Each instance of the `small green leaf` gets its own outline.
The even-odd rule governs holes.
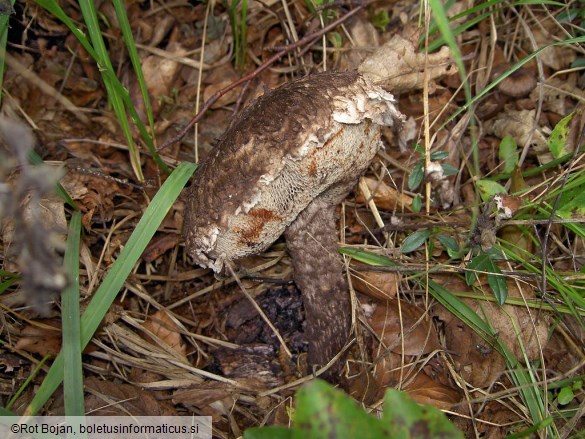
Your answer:
[[[489,180],[483,179],[477,182],[481,197],[483,201],[488,201],[492,197],[497,194],[502,193],[507,193],[505,188],[497,182]]]
[[[327,38],[334,48],[341,48],[343,44],[343,40],[341,34],[338,32],[331,32],[327,34]]]
[[[559,404],[561,405],[565,405],[570,403],[574,398],[574,393],[572,388],[568,386],[561,388],[557,398]]]
[[[420,405],[410,399],[406,393],[393,389],[386,391],[384,402],[383,421],[392,428],[392,435],[388,438],[444,438],[463,439],[464,437],[461,431],[456,428],[441,411],[436,408],[429,405]]]
[[[564,218],[570,218],[576,215],[581,215],[585,214],[585,185],[579,185],[570,189],[566,189],[563,193],[559,205],[558,215]]]
[[[437,151],[432,153],[431,152],[430,159],[433,161],[437,161],[442,160],[448,157],[448,153],[445,151]]]
[[[401,248],[401,253],[409,253],[414,251],[421,247],[429,237],[431,234],[431,230],[420,230],[415,232],[406,238],[403,242]]]
[[[517,145],[515,139],[509,135],[506,135],[501,141],[499,147],[499,157],[500,161],[504,164],[503,171],[505,173],[510,173],[514,170],[518,163],[519,159],[519,155]]]
[[[478,275],[484,273],[487,275],[488,283],[494,294],[498,303],[503,306],[507,298],[508,292],[506,281],[501,271],[494,261],[491,254],[486,253],[481,253],[472,259],[467,266],[468,271],[465,274],[466,281],[468,285],[472,285],[476,280]]]
[[[418,161],[414,166],[409,176],[408,181],[408,187],[412,192],[419,187],[423,180],[424,176],[423,163],[422,161]]]
[[[456,253],[459,252],[459,247],[457,242],[453,237],[446,235],[442,234],[438,234],[437,238],[441,244],[445,247],[446,250],[451,251]]]
[[[442,163],[441,166],[443,170],[443,174],[446,176],[450,176],[455,175],[460,171],[457,168],[448,163]]]
[[[387,10],[383,10],[378,13],[372,17],[372,24],[382,32],[384,32],[390,21],[389,15]]]
[[[422,199],[420,195],[421,194],[416,194],[412,201],[411,206],[413,212],[416,213],[420,212],[420,211],[422,207]]]
[[[367,439],[383,439],[388,437],[390,425],[368,414],[352,399],[343,392],[334,388],[323,380],[316,380],[301,388],[297,393],[297,401],[294,419],[294,433],[293,438],[306,439],[320,439],[325,438],[348,439],[360,438]]]
[[[351,247],[339,247],[339,253],[349,256],[357,261],[373,266],[383,266],[390,267],[398,265],[386,256],[379,255],[368,251],[356,249]]]
[[[553,129],[549,137],[548,142],[549,149],[551,153],[555,159],[560,157],[568,153],[566,149],[566,145],[567,137],[569,130],[569,124],[575,113],[574,111],[560,120]]]

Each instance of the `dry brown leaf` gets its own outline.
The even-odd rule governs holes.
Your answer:
[[[93,377],[88,377],[84,383],[85,387],[90,394],[85,398],[85,410],[95,416],[173,416],[177,415],[175,409],[168,402],[156,400],[152,393],[133,385],[110,381],[103,381]]]
[[[547,141],[545,136],[535,124],[535,110],[507,110],[509,111],[499,113],[495,118],[484,123],[485,132],[492,135],[502,138],[508,135],[514,138],[517,144],[522,147],[531,146],[539,155],[539,157],[544,164],[553,158],[548,152]]]
[[[398,285],[400,277],[398,273],[391,273],[371,271],[359,271],[351,270],[351,279],[353,287],[359,292],[375,299],[383,301],[392,299],[396,296],[398,289]],[[363,267],[363,264],[357,264],[352,262],[353,267],[354,266],[358,265]]]
[[[169,250],[175,247],[179,242],[179,236],[174,234],[164,234],[156,237],[151,241],[145,250],[142,255],[142,259],[147,262],[151,262],[155,260]]]
[[[402,193],[396,189],[389,186],[382,181],[369,177],[364,177],[363,180],[365,182],[373,197],[373,200],[378,209],[392,212],[396,210],[400,211],[407,210],[411,211],[412,197]],[[368,201],[360,190],[356,197],[356,202],[361,203],[365,203]]]
[[[379,39],[377,30],[365,16],[358,15],[354,22],[350,22],[347,26],[351,39],[347,46],[349,50],[341,53],[339,61],[339,71],[353,70],[357,68],[370,52],[370,50],[379,46]]]
[[[574,100],[581,101],[585,100],[585,92],[578,83],[578,76],[572,74],[562,79],[558,77],[548,78],[545,83],[542,108],[547,112],[551,112],[563,117],[575,109]],[[534,101],[540,100],[540,94],[538,88],[531,93],[530,98]]]
[[[521,306],[504,305],[503,307],[493,302],[465,299],[461,299],[473,310],[490,323],[496,333],[499,340],[504,343],[520,362],[524,359],[524,351],[528,359],[533,360],[539,358],[542,349],[546,346],[548,325],[544,314],[531,311]],[[480,387],[490,386],[505,371],[506,367],[503,357],[494,349],[492,345],[480,337],[466,325],[444,308],[437,306],[434,312],[444,323],[446,348],[453,353],[452,357],[457,369],[466,380],[473,385]],[[465,292],[471,290],[464,281],[455,276],[437,276],[432,278],[449,291]],[[509,281],[507,283],[510,297],[522,297],[521,292],[515,282]],[[534,291],[528,286],[523,286],[522,295],[529,299],[534,297]],[[493,294],[485,282],[481,282],[487,295]],[[516,331],[516,327],[522,340],[524,350],[520,345]]]
[[[187,52],[180,44],[175,42],[168,45],[166,52],[168,56],[165,58],[153,55],[147,56],[142,62],[142,68],[144,76],[149,92],[154,99],[153,104],[158,98],[170,95],[171,88],[179,72],[181,65],[172,58],[184,56]]]
[[[15,349],[38,354],[42,356],[48,355],[52,357],[56,356],[61,349],[61,321],[54,319],[39,322],[34,325],[28,325],[21,330],[21,337],[15,345]]]
[[[460,400],[460,394],[454,389],[444,385],[432,379],[426,373],[422,372],[418,374],[401,389],[405,391],[416,401],[421,404],[429,404],[441,409],[445,410],[449,409]]]
[[[577,58],[577,53],[572,45],[560,45],[550,46],[539,53],[538,58],[542,63],[556,71],[563,69],[570,65]],[[558,30],[558,23],[551,15],[539,14],[535,19],[539,25],[531,28],[537,46],[542,47],[554,41],[556,33]],[[531,53],[536,49],[532,43],[532,39],[526,38],[522,38],[523,46],[527,53]]]
[[[187,361],[187,346],[183,341],[180,332],[180,328],[165,310],[160,310],[147,318],[143,324],[142,327],[156,336],[161,341],[168,345],[176,353]],[[151,337],[145,334],[144,336],[147,340]],[[154,340],[151,343],[156,344]]]
[[[379,304],[369,320],[371,327],[383,343],[382,349],[389,349],[395,353],[416,356],[424,355],[441,348],[436,331],[426,311],[407,302],[395,300],[391,300],[384,303]]]
[[[231,90],[220,98],[210,107],[213,109],[221,108],[221,107],[233,104],[237,101],[239,94],[240,90],[237,88]],[[203,99],[206,103],[214,94],[225,88],[229,86],[233,81],[229,80],[218,82],[210,85],[205,88],[203,94]]]
[[[438,52],[431,54],[417,53],[414,44],[410,41],[396,34],[392,39],[379,48],[358,67],[358,71],[393,93],[398,93],[416,89],[422,89],[426,77],[432,81],[447,75],[456,74],[457,70],[453,63],[449,47],[443,46]],[[428,57],[428,61],[424,60]]]

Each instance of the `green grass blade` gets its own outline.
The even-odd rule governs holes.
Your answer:
[[[524,58],[517,62],[484,88],[481,93],[479,93],[469,100],[456,111],[443,123],[439,129],[442,129],[458,117],[463,112],[467,110],[483,98],[502,81],[515,71],[535,58],[543,51],[550,47],[568,45],[578,45],[585,42],[585,36],[578,37],[572,38],[561,41],[558,41],[544,45]]]
[[[503,356],[506,362],[512,380],[517,387],[522,399],[527,407],[534,425],[539,425],[545,418],[545,404],[539,387],[536,383],[536,379],[530,371],[523,368],[509,348],[497,335],[490,325],[483,320],[479,315],[458,298],[452,294],[439,284],[429,279],[428,284],[430,294],[446,308],[473,330]],[[551,430],[554,426],[547,426],[547,430]]]
[[[81,416],[85,415],[81,341],[80,320],[79,258],[80,254],[81,217],[80,212],[74,212],[70,222],[64,261],[65,267],[69,275],[69,285],[62,293],[62,334],[63,340],[62,349],[64,361],[64,395],[65,415],[70,416]]]
[[[81,349],[88,344],[121,288],[164,218],[168,211],[195,170],[197,165],[190,163],[181,163],[168,178],[153,199],[121,252],[86,309],[81,319]],[[26,410],[27,415],[36,414],[62,382],[63,376],[64,357],[61,352],[57,357],[35,396]]]
[[[113,3],[122,33],[135,74],[137,78],[143,101],[145,105],[147,119],[152,133],[154,133],[154,119],[152,107],[145,79],[143,73],[139,55],[134,40],[131,27],[129,22],[124,3],[122,0],[114,0]]]
[[[110,83],[117,95],[124,103],[139,131],[142,138],[156,163],[163,172],[170,173],[170,169],[164,162],[156,150],[152,139],[138,115],[127,91],[115,75],[113,70],[101,69],[102,76],[109,78]],[[47,10],[53,15],[64,23],[79,41],[91,57],[98,62],[100,58],[98,54],[86,36],[64,12],[55,0],[35,0],[38,4]]]
[[[145,181],[142,171],[140,161],[140,155],[135,145],[123,101],[117,90],[114,86],[110,75],[104,75],[104,71],[114,72],[110,58],[104,42],[98,20],[94,1],[90,0],[80,0],[79,3],[82,14],[87,27],[91,42],[98,56],[96,60],[101,74],[104,81],[110,102],[116,114],[119,123],[128,144],[130,159],[135,174],[139,182]]]
[[[0,105],[2,101],[2,91],[3,83],[5,68],[5,56],[6,50],[7,38],[9,19],[9,15],[1,15],[0,18]],[[11,5],[13,6],[16,0],[11,0]]]

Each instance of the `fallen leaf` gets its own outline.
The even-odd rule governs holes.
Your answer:
[[[492,384],[506,369],[505,361],[495,348],[496,340],[486,341],[450,312],[438,305],[433,310],[434,315],[443,321],[444,326],[446,349],[450,351],[456,368],[467,382],[479,387],[486,387]],[[505,305],[501,306],[493,302],[474,299],[462,299],[469,307],[490,324],[500,342],[505,344],[512,354],[521,362],[526,358],[533,360],[540,358],[540,351],[546,346],[548,322],[545,315],[521,306]],[[464,281],[456,276],[446,276],[436,275],[432,279],[451,292],[471,292]],[[530,299],[535,297],[534,290],[524,283],[521,291],[516,283],[506,278],[509,297],[522,297]],[[484,290],[486,295],[493,295],[489,288],[485,276],[480,276],[480,288]]]
[[[368,271],[361,271],[351,270],[351,279],[353,287],[359,292],[375,299],[383,301],[393,299],[397,294],[400,277],[399,273]],[[365,267],[365,265],[352,262],[353,266]]]
[[[51,319],[40,322],[36,322],[23,328],[20,334],[20,338],[16,344],[15,349],[38,354],[42,356],[48,355],[52,357],[56,356],[61,351],[61,342],[62,338],[61,331],[61,322],[55,319]]]
[[[145,250],[142,255],[142,259],[147,262],[151,262],[155,260],[169,250],[175,247],[179,242],[179,236],[175,234],[164,234],[155,237],[149,244]]]
[[[117,382],[100,380],[95,377],[89,377],[84,382],[84,386],[89,394],[85,399],[85,410],[93,416],[176,416],[177,414],[173,406],[169,403],[165,401],[158,401],[151,392],[130,384],[126,384]]]
[[[165,310],[160,310],[147,318],[143,324],[142,327],[157,337],[157,339],[165,343],[176,353],[187,361],[187,346],[183,341],[180,332],[180,328]],[[145,334],[145,339],[150,339],[149,335]],[[154,344],[158,343],[154,340],[150,340]]]
[[[546,138],[536,125],[535,120],[536,115],[535,110],[509,110],[504,112],[500,112],[496,117],[485,122],[484,126],[486,134],[494,135],[500,138],[504,138],[507,135],[511,136],[519,146],[524,147],[531,146],[539,156],[540,160],[544,163],[552,160],[552,156],[548,152],[548,147]]]
[[[407,210],[411,210],[412,201],[412,197],[405,194],[392,187],[388,186],[384,181],[380,181],[371,177],[364,177],[363,179],[371,193],[375,204],[378,209],[392,212],[396,210],[400,211]],[[360,191],[356,197],[356,203],[367,203],[366,196]]]
[[[438,52],[431,54],[417,53],[414,43],[396,34],[393,38],[380,47],[358,67],[358,71],[393,93],[397,93],[417,89],[422,89],[426,79],[432,81],[447,75],[451,75],[458,72],[453,62],[450,50],[447,46],[443,46]]]
[[[404,352],[405,355],[417,356],[424,355],[441,348],[436,331],[429,316],[426,311],[405,301],[391,300],[378,305],[372,316],[368,319],[372,328],[383,344],[378,349],[382,350],[387,349],[398,354]]]
[[[429,377],[426,373],[422,372],[418,374],[401,389],[405,391],[416,401],[421,404],[429,404],[441,409],[448,410],[461,399],[459,393],[454,389],[438,382]]]

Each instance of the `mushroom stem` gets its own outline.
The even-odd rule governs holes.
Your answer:
[[[285,233],[288,250],[292,257],[295,283],[302,293],[306,320],[306,337],[308,341],[308,363],[314,367],[323,367],[342,349],[348,338],[350,329],[350,301],[347,282],[343,274],[343,266],[337,251],[338,245],[336,230],[336,214],[335,205],[319,198],[309,204],[289,227]],[[329,376],[334,377],[339,366],[331,370]]]

